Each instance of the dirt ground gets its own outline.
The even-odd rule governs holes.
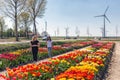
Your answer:
[[[107,77],[106,80],[120,80],[120,42],[116,42],[115,48],[112,58],[108,71]]]

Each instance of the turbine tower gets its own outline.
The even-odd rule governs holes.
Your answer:
[[[47,21],[45,21],[45,30],[47,33]]]
[[[116,38],[118,35],[118,26],[116,26]]]
[[[68,38],[69,28],[70,27],[66,27],[65,30],[66,34],[66,38]]]
[[[109,6],[108,6],[105,11],[103,15],[94,16],[97,17],[103,17],[103,26],[104,24],[103,29],[103,37],[106,37],[106,23],[105,25],[106,21],[107,20],[110,24],[110,20],[107,18],[106,13],[108,10]]]

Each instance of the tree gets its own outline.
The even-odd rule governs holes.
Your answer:
[[[31,23],[31,21],[30,14],[27,12],[22,12],[19,17],[19,20],[21,24],[24,28],[24,30],[26,38],[29,38],[28,31],[29,31],[29,27]]]
[[[20,16],[21,11],[24,9],[25,1],[27,0],[4,0],[5,4],[4,14],[11,18],[14,22],[15,24],[15,31],[16,41],[19,41],[18,36],[18,20],[17,19],[19,14]]]
[[[23,29],[21,29],[17,32],[19,33],[19,37],[25,37],[25,33]]]
[[[87,32],[88,38],[90,36],[89,27],[87,27]]]
[[[65,28],[66,38],[68,38],[69,28],[70,27],[67,27]]]
[[[75,33],[78,38],[80,33],[80,32],[77,26],[75,32]]]
[[[57,36],[59,36],[59,27],[57,27]]]
[[[12,28],[9,28],[9,30],[8,28],[6,32],[7,36],[8,37],[13,37],[14,36],[14,32]]]
[[[4,17],[0,17],[0,34],[1,40],[3,38],[3,34],[5,26],[5,22],[3,18]]]
[[[36,18],[39,17],[39,18],[43,17],[43,15],[45,11],[46,2],[48,1],[44,0],[28,0],[27,3],[28,9],[31,15],[33,22],[33,26],[34,24],[33,28],[35,32],[33,33],[36,34],[37,34],[36,23]]]

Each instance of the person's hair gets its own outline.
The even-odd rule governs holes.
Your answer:
[[[37,36],[35,34],[32,38],[32,42],[33,41],[37,40]]]
[[[47,41],[50,40],[51,42],[51,37],[49,37],[51,36],[47,37]]]

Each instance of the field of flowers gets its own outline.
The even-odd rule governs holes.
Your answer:
[[[90,53],[85,56],[84,59],[81,59],[83,60],[74,66],[72,66],[62,73],[60,73],[60,74],[56,76],[56,80],[102,80],[104,76],[106,69],[107,71],[108,64],[110,60],[109,57],[110,59],[112,54],[111,52],[113,48],[114,43],[113,45],[113,43],[108,43],[102,46],[102,47],[95,52]],[[95,47],[98,48],[98,47],[99,46]]]
[[[3,69],[4,71],[6,67],[10,67],[11,68],[19,66],[17,65],[22,65],[33,62],[31,50],[30,52],[30,49],[23,49],[19,50],[10,52],[5,52],[1,54],[0,55],[0,59],[1,65],[0,63],[0,68],[1,72]],[[93,41],[87,41],[85,42],[81,42],[71,43],[70,46],[66,47],[62,47],[62,45],[54,45],[52,50],[52,54],[53,56],[65,53],[65,52],[72,51],[72,50],[77,48],[81,48],[85,46],[87,46],[94,43]],[[45,47],[40,47],[39,50],[38,59],[41,60],[47,58],[48,58],[47,48]],[[5,63],[7,64],[4,64]]]
[[[99,42],[99,43],[91,45],[90,47],[87,47],[80,50],[74,50],[70,52],[67,52],[67,53],[54,58],[48,59],[48,61],[42,62],[38,64],[30,64],[30,63],[25,65],[16,67],[11,69],[7,67],[6,69],[7,71],[7,75],[0,75],[0,79],[3,80],[102,80],[107,69],[108,65],[109,62],[112,55],[112,52],[114,47],[114,43],[110,42],[106,42],[106,43]]]

